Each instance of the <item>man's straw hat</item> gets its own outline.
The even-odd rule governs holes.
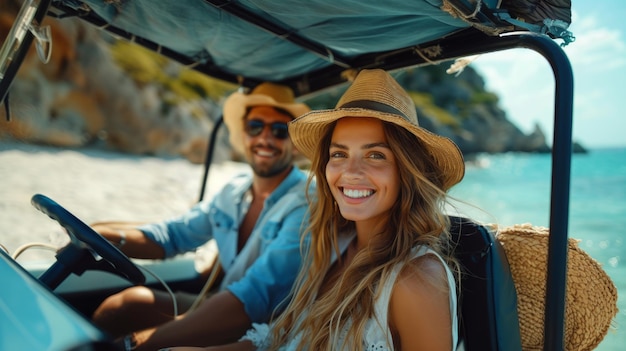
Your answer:
[[[597,262],[579,247],[575,239],[569,238],[568,242],[567,269],[567,286],[565,306],[565,336],[564,343],[566,351],[580,351],[593,350],[604,338],[617,311],[617,289],[609,277]],[[543,350],[545,301],[546,291],[545,291],[549,229],[542,227],[535,227],[529,224],[524,224],[501,228],[496,237],[505,250],[518,296],[518,311],[523,350]]]
[[[413,101],[406,91],[384,70],[377,69],[361,71],[339,101],[334,109],[312,111],[292,121],[289,125],[289,130],[292,141],[298,150],[309,159],[313,159],[319,149],[319,143],[328,125],[343,117],[372,117],[401,126],[413,134],[420,140],[438,165],[442,173],[443,179],[443,189],[447,190],[463,178],[465,169],[463,157],[459,149],[450,139],[436,135],[425,129],[419,127],[415,106]]]
[[[295,102],[293,91],[289,87],[268,82],[265,82],[260,84],[252,90],[250,94],[245,94],[239,91],[233,93],[225,100],[223,110],[223,117],[230,134],[230,143],[234,150],[240,154],[243,154],[242,138],[244,130],[244,125],[243,121],[247,108],[255,106],[267,106],[278,107],[288,111],[295,118],[311,110],[306,104]]]

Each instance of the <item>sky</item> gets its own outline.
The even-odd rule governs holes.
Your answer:
[[[574,79],[573,139],[589,149],[608,147],[626,147],[626,21],[623,16],[626,12],[626,1],[620,0],[592,1],[572,1],[572,22],[568,30],[572,32],[576,40],[563,48],[572,66]],[[554,112],[554,76],[547,60],[537,52],[527,49],[515,49],[482,55],[470,64],[485,78],[486,88],[500,96],[500,105],[506,112],[509,119],[526,133],[530,133],[538,123],[545,133],[548,143],[552,144]],[[563,43],[559,38],[556,43]]]

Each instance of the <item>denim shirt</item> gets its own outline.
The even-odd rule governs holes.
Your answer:
[[[159,223],[145,225],[138,228],[149,238],[164,248],[166,257],[193,250],[214,237],[219,250],[219,259],[226,274],[224,287],[234,294],[244,305],[245,311],[253,322],[264,322],[269,320],[273,311],[287,296],[296,277],[301,263],[300,243],[308,208],[305,195],[306,183],[306,175],[295,166],[285,179],[266,200],[248,241],[240,253],[237,253],[238,229],[248,209],[249,202],[244,201],[244,197],[252,185],[252,178],[248,174],[235,177],[212,200],[199,203],[182,216]]]

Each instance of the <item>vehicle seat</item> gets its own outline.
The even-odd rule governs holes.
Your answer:
[[[510,351],[521,350],[521,343],[519,322],[517,310],[517,294],[504,251],[492,232],[484,226],[465,218],[451,216],[451,234],[453,242],[453,251],[461,266],[462,271],[461,286],[459,297],[459,340],[467,351],[484,350],[495,350]]]

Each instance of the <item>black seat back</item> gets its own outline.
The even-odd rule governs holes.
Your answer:
[[[459,320],[460,324],[459,339],[464,343],[464,350],[470,351],[479,350],[484,351],[491,350],[510,351],[521,350],[521,343],[519,323],[517,308],[517,295],[503,247],[496,241],[493,233],[484,226],[478,224],[466,218],[456,217],[450,217],[454,254],[461,264],[462,271],[461,288],[459,298]]]

